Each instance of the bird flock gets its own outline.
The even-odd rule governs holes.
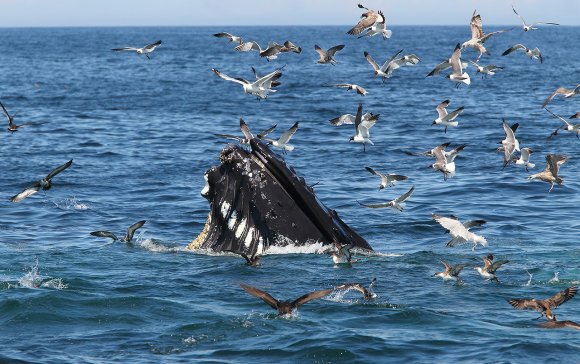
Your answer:
[[[475,10],[470,20],[471,38],[462,43],[450,46],[451,55],[433,68],[425,77],[430,77],[452,70],[444,76],[454,83],[456,87],[469,87],[472,81],[467,69],[469,64],[473,65],[476,73],[485,78],[500,74],[504,67],[490,64],[485,66],[482,61],[489,52],[484,43],[493,37],[511,30],[501,30],[488,33],[484,32],[481,16]],[[355,290],[360,292],[365,300],[373,298],[372,286],[377,282],[374,278],[368,288],[359,283],[346,283],[333,288],[308,293],[293,301],[280,301],[263,291],[245,284],[240,285],[243,290],[251,295],[261,299],[281,315],[292,313],[296,308],[312,300],[320,298],[338,290]],[[552,310],[574,297],[578,288],[572,286],[547,299],[508,299],[509,304],[518,309],[537,310],[547,321],[540,325],[547,328],[569,327],[580,329],[580,324],[570,321],[558,321]],[[465,244],[472,244],[472,250],[479,246],[488,247],[487,238],[469,231],[484,226],[487,222],[481,219],[462,222],[455,216],[444,216],[433,213],[431,218],[442,226],[451,238],[445,246],[454,247]],[[254,96],[258,101],[268,99],[269,94],[278,92],[277,87],[281,85],[280,79],[285,71],[280,67],[261,77],[253,67],[254,80],[231,76],[215,68],[210,70],[221,79],[241,85],[244,93]],[[505,135],[504,139],[498,142],[497,151],[503,153],[503,169],[512,163],[528,170],[536,167],[530,160],[534,152],[528,147],[522,147],[516,136],[518,123],[511,125],[504,119],[501,124]],[[237,45],[232,49],[238,52],[256,52],[268,61],[276,59],[286,53],[303,54],[303,49],[289,40],[279,43],[272,41],[263,49],[257,41],[245,41],[243,37],[225,32],[212,34]],[[363,152],[367,152],[367,145],[374,145],[369,132],[381,115],[363,111],[362,101],[354,114],[344,114],[330,120],[332,126],[354,125],[354,134],[350,138],[350,142],[363,144]],[[364,40],[379,35],[385,41],[393,37],[393,32],[388,29],[385,14],[379,10],[373,10],[359,4],[358,8],[365,10],[356,24],[346,34]],[[422,60],[415,54],[404,54],[402,49],[393,54],[380,65],[374,59],[382,59],[376,53],[374,58],[366,50],[360,57],[371,65],[375,77],[380,77],[383,84],[392,77],[398,68],[415,66]],[[467,146],[459,145],[449,149],[451,143],[447,142],[422,153],[408,153],[414,155],[432,157],[436,161],[429,166],[435,171],[441,172],[445,181],[456,173],[455,159]],[[571,89],[559,87],[546,98],[542,105],[542,109],[563,123],[545,139],[547,143],[561,131],[570,131],[580,138],[580,124],[574,124],[571,120],[580,118],[580,112],[573,115],[568,120],[548,109],[548,104],[559,95],[567,100],[580,94],[580,83]],[[560,167],[568,160],[568,156],[561,154],[547,154],[545,170],[528,176],[528,180],[539,180],[550,184],[549,193],[557,185],[562,185],[564,180],[559,174]],[[73,165],[72,158],[9,199],[14,203],[20,202],[41,190],[46,191],[52,187],[52,179]],[[451,112],[447,111],[452,100],[448,99],[436,105],[437,118],[431,124],[444,127],[444,133],[460,125],[459,117],[466,110],[462,105]],[[299,128],[300,123],[296,122],[277,139],[267,137],[277,126],[272,127],[260,133],[256,137],[286,153],[295,149],[289,142]],[[495,260],[493,254],[486,254],[483,267],[473,267],[483,278],[500,283],[496,271],[510,260]],[[339,66],[338,53],[346,47],[342,43],[325,49],[315,43],[314,50],[318,55],[317,64]],[[403,213],[405,203],[416,189],[412,185],[408,191],[390,201],[373,203],[358,203],[364,207],[376,209],[387,208]],[[409,180],[407,176],[391,173],[377,172],[373,167],[365,166],[366,170],[372,175],[380,178],[379,190],[389,189],[397,183]],[[335,264],[363,264],[352,258],[351,247],[336,242],[329,254]],[[442,260],[445,270],[433,275],[462,284],[460,273],[470,264],[462,263],[452,265]],[[519,52],[544,64],[544,58],[538,47],[531,48],[518,42],[503,52],[502,57]],[[90,232],[93,236],[131,243],[136,230],[143,226],[146,221],[142,220],[130,226],[124,238],[120,239],[110,231],[101,230]],[[150,60],[153,52],[162,45],[162,40],[142,47],[130,47],[112,48],[114,52],[134,52]],[[240,123],[243,137],[230,134],[217,134],[217,136],[234,140],[246,145],[254,136],[242,119]],[[356,83],[321,84],[320,86],[350,90],[364,98],[368,91]],[[529,25],[512,5],[512,10],[521,20],[524,32],[537,30],[539,25],[559,25],[552,22],[536,22]],[[0,104],[8,122],[8,132],[13,133],[30,123],[17,125],[4,104]],[[249,266],[260,265],[260,254],[249,255],[242,251],[232,251],[244,258]],[[465,60],[462,55],[469,47],[478,52],[476,60]]]

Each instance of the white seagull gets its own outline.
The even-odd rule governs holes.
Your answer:
[[[461,47],[462,49],[468,47],[473,48],[479,52],[479,54],[476,60],[478,62],[483,54],[490,54],[482,44],[489,39],[493,35],[505,32],[505,30],[501,30],[486,34],[483,30],[483,27],[481,17],[475,10],[472,16],[470,24],[472,34],[470,39],[462,44]]]
[[[445,149],[450,143],[445,143],[438,146],[425,154],[432,156],[436,158],[436,162],[430,166],[434,169],[442,172],[444,176],[444,180],[447,180],[449,176],[454,175],[456,168],[454,160],[461,150],[462,151],[465,147],[465,145],[461,145],[448,152],[445,151]]]
[[[241,52],[257,51],[261,57],[265,57],[269,61],[277,58],[277,55],[284,46],[277,43],[273,41],[269,42],[267,48],[262,49],[258,43],[254,41],[250,41],[248,42],[244,42],[234,48],[236,51]]]
[[[495,273],[501,266],[510,262],[509,260],[501,260],[494,263],[493,262],[494,257],[493,254],[489,254],[489,255],[483,258],[484,262],[484,267],[474,267],[474,270],[477,270],[480,275],[488,280],[494,280],[499,283],[499,281]]]
[[[242,44],[243,42],[242,37],[233,35],[229,33],[225,32],[219,32],[221,33],[216,33],[212,35],[219,38],[228,38],[230,43],[231,42]]]
[[[264,138],[267,142],[275,147],[280,148],[284,151],[284,153],[287,151],[291,151],[295,148],[294,147],[288,143],[294,134],[297,130],[299,126],[299,122],[295,122],[295,124],[289,129],[282,134],[278,140],[276,140],[268,139]]]
[[[256,96],[258,100],[267,98],[268,93],[277,91],[272,89],[272,82],[276,80],[282,76],[282,69],[278,69],[272,72],[267,75],[260,78],[253,82],[250,82],[242,78],[234,78],[222,73],[216,69],[212,68],[212,70],[216,75],[225,80],[237,83],[243,86],[244,92]]]
[[[364,204],[359,202],[360,205],[369,208],[391,208],[400,212],[404,210],[405,205],[405,201],[411,196],[415,188],[413,185],[410,190],[395,199],[385,203],[375,204]]]
[[[390,174],[383,174],[376,172],[373,168],[369,167],[365,167],[366,170],[372,174],[377,176],[380,177],[381,181],[379,186],[379,190],[395,185],[396,182],[409,179],[408,178],[408,177],[402,175]]]
[[[483,220],[471,220],[461,223],[455,216],[445,217],[433,213],[432,218],[445,228],[452,238],[452,239],[447,242],[446,246],[453,247],[457,245],[457,244],[470,242],[474,243],[472,250],[474,250],[477,245],[487,246],[487,240],[482,236],[477,235],[469,231],[470,228],[477,227],[484,225],[487,222]]]
[[[504,119],[502,123],[502,126],[506,135],[506,136],[501,142],[503,149],[504,153],[503,164],[503,169],[510,163],[512,156],[515,151],[520,151],[519,141],[516,139],[513,127],[514,126],[510,127]],[[517,129],[517,126],[514,127]]]
[[[521,154],[519,159],[515,157],[511,158],[515,165],[523,166],[528,172],[528,168],[534,168],[535,166],[536,165],[530,162],[530,157],[533,152],[530,148],[525,147],[521,149]]]
[[[542,109],[546,107],[548,103],[550,103],[555,96],[560,95],[564,96],[564,98],[571,98],[577,96],[580,92],[580,84],[579,84],[573,89],[569,89],[562,87],[557,88],[544,102],[542,106]]]
[[[495,75],[497,71],[502,70],[503,70],[504,67],[497,66],[493,65],[481,66],[477,63],[473,61],[468,61],[476,67],[476,72],[482,74],[482,79],[487,76],[489,75],[490,76]]]
[[[373,67],[375,76],[382,77],[382,81],[384,82],[386,78],[390,78],[392,72],[388,74],[388,68],[391,63],[403,50],[402,49],[397,52],[390,58],[385,61],[382,66],[379,66],[369,53],[365,51],[364,54],[365,59],[369,62],[369,64]]]
[[[324,87],[330,87],[343,88],[347,90],[355,90],[359,95],[364,96],[368,93],[364,88],[360,86],[355,84],[346,83],[344,84],[324,85]]]
[[[531,24],[527,24],[522,16],[518,14],[512,4],[512,8],[515,14],[520,18],[522,22],[523,30],[526,32],[538,29],[538,28],[533,26],[537,25],[541,25],[539,24],[548,25],[559,25],[558,23],[548,22],[538,22]]]
[[[558,131],[561,130],[569,131],[573,133],[575,133],[577,138],[580,138],[580,124],[574,124],[554,113],[548,109],[544,109],[547,111],[555,117],[562,121],[565,124],[555,130],[547,139],[548,142],[553,136],[557,135]]]
[[[432,125],[445,125],[445,132],[446,134],[447,127],[450,126],[456,127],[458,125],[458,121],[455,121],[459,114],[461,114],[464,110],[463,106],[458,108],[450,113],[447,112],[446,108],[449,104],[451,100],[445,100],[436,107],[436,110],[438,114],[438,118],[433,121]]]
[[[114,51],[135,51],[138,55],[144,54],[149,60],[150,58],[148,54],[153,52],[157,47],[161,45],[162,41],[160,40],[156,42],[145,46],[141,48],[129,47],[117,48],[111,49]]]
[[[363,143],[363,151],[366,152],[366,143],[374,145],[370,138],[369,129],[373,127],[376,123],[376,119],[372,120],[369,119],[365,120],[362,119],[362,104],[359,104],[356,117],[355,118],[355,135],[351,137],[349,141],[353,141],[357,143]]]
[[[540,51],[537,47],[532,50],[523,45],[518,43],[508,49],[502,53],[502,56],[505,56],[515,51],[520,50],[526,54],[526,55],[532,59],[536,59],[540,60],[541,63],[543,63],[543,58]]]
[[[334,118],[330,120],[330,123],[335,126],[340,126],[344,124],[354,124],[355,122],[356,116],[351,114],[345,114],[338,117]],[[362,118],[363,122],[365,120],[373,121],[375,122],[379,119],[380,115],[381,114],[375,114],[367,112],[368,113],[363,114]]]
[[[452,67],[452,73],[446,77],[457,83],[458,88],[461,82],[467,85],[471,83],[470,77],[468,73],[463,71],[463,64],[461,60],[461,47],[459,43],[458,43],[455,48],[453,53],[450,59],[451,69]]]

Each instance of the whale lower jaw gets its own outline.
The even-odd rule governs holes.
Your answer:
[[[200,234],[188,245],[187,249],[207,249],[213,251],[231,251],[251,255],[263,253],[270,246],[277,246],[319,244],[327,245],[338,243],[365,250],[373,250],[368,243],[340,219],[335,211],[327,208],[318,200],[312,188],[306,185],[303,179],[264,143],[257,139],[251,139],[249,152],[236,145],[227,145],[220,154],[221,165],[209,169],[206,173],[207,185],[201,193],[210,203],[210,211],[204,227]]]

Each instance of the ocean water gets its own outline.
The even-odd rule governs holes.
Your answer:
[[[345,34],[347,27],[98,28],[0,29],[2,40],[0,63],[0,99],[19,122],[32,123],[14,134],[0,133],[0,361],[45,363],[208,362],[512,362],[579,361],[580,337],[577,330],[541,330],[536,312],[513,310],[505,299],[524,297],[546,298],[580,281],[579,215],[580,197],[580,139],[563,131],[548,143],[544,140],[562,123],[540,108],[545,98],[559,86],[574,87],[580,78],[579,49],[569,43],[580,36],[579,27],[545,27],[527,34],[518,28],[487,41],[490,54],[480,61],[506,67],[503,71],[483,81],[469,66],[473,84],[457,88],[441,75],[425,79],[425,75],[470,35],[468,27],[394,27],[392,39],[356,39]],[[200,196],[205,170],[219,164],[218,155],[227,142],[212,133],[239,134],[240,116],[257,132],[277,123],[275,137],[298,120],[301,124],[291,143],[297,148],[285,158],[309,184],[316,183],[317,196],[374,247],[376,254],[360,256],[352,267],[338,267],[315,247],[272,249],[258,268],[246,267],[240,257],[185,250],[187,243],[203,229],[209,203]],[[280,317],[260,300],[245,293],[239,283],[254,285],[281,299],[293,299],[309,291],[330,288],[346,282],[368,283],[376,276],[375,299],[367,302],[354,292],[337,293],[302,306],[292,317]],[[490,246],[472,251],[470,246],[444,247],[449,237],[430,216],[434,213],[488,221],[477,233],[486,237]],[[236,53],[231,44],[210,34],[224,30],[261,42],[290,40],[304,49],[301,54],[284,54],[269,63],[254,53]],[[211,67],[235,77],[252,78],[251,65],[263,74],[284,66],[281,87],[264,102],[242,92],[241,86],[217,78]],[[501,121],[521,124],[516,134],[522,146],[533,148],[533,170],[510,166],[502,170],[502,155],[494,150],[504,136]],[[370,134],[375,146],[348,143],[353,126],[332,127],[327,120],[345,113],[355,114],[360,101],[366,110],[382,115]],[[428,167],[433,160],[404,153],[426,151],[444,142],[467,145],[456,161],[457,173],[448,180]],[[366,50],[380,63],[400,49],[421,57],[419,65],[399,69],[384,85],[362,56]],[[566,182],[549,193],[547,183],[527,181],[526,176],[544,169],[546,153],[562,153],[570,157],[560,170]],[[54,178],[54,187],[13,205],[8,198],[71,158],[73,166]],[[449,98],[451,110],[464,105],[459,127],[447,130],[430,124],[436,118],[435,105]],[[488,252],[511,262],[497,271],[502,284],[484,281],[473,269]],[[132,246],[93,237],[88,232],[105,229],[122,236],[129,224],[146,219]],[[442,268],[440,260],[471,264],[462,273],[465,285],[450,284],[432,276]],[[405,192],[416,186],[404,212],[362,208],[357,202],[385,202]],[[410,179],[378,192],[378,179],[364,170],[365,165],[382,172],[406,174]],[[149,60],[132,53],[114,53],[111,48],[152,43],[160,38],[164,43]],[[337,65],[317,65],[314,43],[326,49],[339,43],[347,46],[336,55]],[[502,51],[519,42],[542,50],[543,65],[518,52],[502,58]],[[565,118],[580,110],[578,100],[556,97],[548,107]],[[580,321],[578,298],[555,310],[559,319]],[[370,91],[365,97],[321,84],[355,82]],[[463,58],[474,59],[477,54],[469,49]]]

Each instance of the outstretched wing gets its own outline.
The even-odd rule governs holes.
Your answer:
[[[501,56],[505,56],[517,50],[525,50],[528,48],[521,44],[515,44],[515,45],[509,48],[501,54],[503,55]]]
[[[156,48],[158,46],[162,44],[162,41],[160,40],[156,42],[151,44],[146,45],[143,49],[148,50],[152,50]]]
[[[326,290],[322,290],[311,292],[300,297],[291,303],[294,307],[298,307],[312,300],[320,298],[325,296],[333,292],[332,288]]]
[[[409,198],[412,194],[414,192],[415,186],[412,186],[411,189],[402,195],[398,197],[394,200],[395,203],[399,203],[403,202]]]
[[[10,201],[14,203],[19,202],[32,195],[38,192],[41,186],[38,182],[28,187],[21,192],[14,196],[10,198]]]
[[[286,144],[291,138],[297,130],[299,125],[298,121],[297,123],[296,121],[295,124],[289,129],[281,135],[279,139],[279,143],[284,144]]]
[[[381,68],[379,66],[369,53],[365,51],[364,54],[365,59],[366,59],[373,68],[376,72],[377,71]]]
[[[569,300],[575,296],[578,290],[578,286],[573,286],[561,291],[547,300],[550,308],[555,308],[559,306]]]
[[[346,46],[344,45],[338,45],[329,49],[326,53],[330,56],[332,57],[337,52],[341,50]]]
[[[117,48],[111,49],[114,51],[136,51],[140,48],[130,47],[123,47],[121,48]]]
[[[132,225],[128,228],[127,233],[124,240],[127,242],[131,242],[133,238],[135,231],[141,227],[145,224],[146,220],[142,220]]]
[[[550,103],[555,96],[559,94],[566,94],[572,92],[572,90],[567,89],[563,87],[559,87],[561,88],[557,88],[544,102],[542,106],[542,108],[545,108],[546,107],[548,103]],[[554,115],[556,114],[551,113]]]
[[[55,176],[71,166],[73,161],[72,159],[70,160],[64,164],[52,170],[45,178],[46,180],[50,180],[51,179]]]
[[[95,232],[90,232],[90,235],[98,237],[110,238],[114,241],[118,240],[118,239],[114,233],[107,231],[93,231]]]
[[[363,14],[363,18],[352,28],[347,32],[347,34],[352,35],[359,35],[361,32],[370,27],[378,20],[380,15],[376,12],[372,11],[368,11],[367,13]]]
[[[261,299],[267,304],[274,309],[278,309],[278,301],[269,294],[267,292],[263,291],[251,286],[243,284],[240,284],[240,287],[246,291],[248,293],[256,297]]]
[[[258,134],[257,135],[258,138],[261,139],[263,138],[273,131],[277,126],[277,124],[274,124],[274,125]]]
[[[246,80],[241,78],[234,78],[227,75],[223,73],[216,69],[212,68],[212,71],[221,78],[227,81],[231,81],[242,85],[250,83]]]

